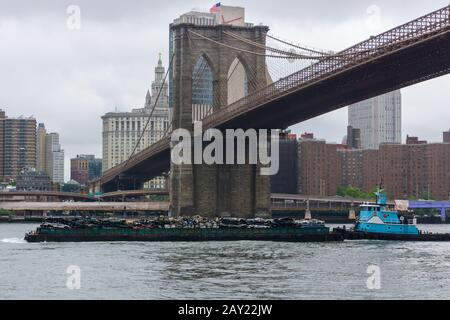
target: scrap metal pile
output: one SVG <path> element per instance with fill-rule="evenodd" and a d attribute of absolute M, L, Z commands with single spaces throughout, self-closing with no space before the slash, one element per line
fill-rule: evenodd
<path fill-rule="evenodd" d="M 205 218 L 200 216 L 176 218 L 172 217 L 161 216 L 156 218 L 131 221 L 112 219 L 80 218 L 49 218 L 41 226 L 41 228 L 50 229 L 77 229 L 100 228 L 123 228 L 130 229 L 181 228 L 185 229 L 204 228 L 289 228 L 323 226 L 325 222 L 317 220 L 296 220 L 291 218 L 273 219 L 263 219 L 259 218 L 251 219 L 229 218 Z"/>

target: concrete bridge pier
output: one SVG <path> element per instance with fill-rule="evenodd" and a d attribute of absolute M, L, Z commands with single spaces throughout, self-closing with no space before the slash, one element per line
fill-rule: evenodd
<path fill-rule="evenodd" d="M 260 175 L 260 165 L 228 165 L 186 164 L 176 165 L 172 163 L 170 192 L 171 198 L 171 216 L 185 216 L 200 215 L 206 217 L 229 217 L 252 218 L 256 217 L 267 218 L 271 217 L 270 206 L 270 177 Z"/>

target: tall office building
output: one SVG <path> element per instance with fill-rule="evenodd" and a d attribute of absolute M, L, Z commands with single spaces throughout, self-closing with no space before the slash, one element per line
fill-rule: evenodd
<path fill-rule="evenodd" d="M 361 148 L 366 149 L 378 149 L 380 144 L 385 143 L 401 143 L 401 92 L 399 90 L 357 103 L 353 105 L 349 106 L 348 119 L 348 125 L 356 129 L 360 129 L 360 134 Z"/>
<path fill-rule="evenodd" d="M 47 133 L 44 123 L 39 123 L 37 130 L 36 149 L 36 172 L 45 172 L 50 178 L 53 183 L 64 183 L 64 150 L 62 150 L 59 140 L 59 133 Z"/>
<path fill-rule="evenodd" d="M 148 90 L 144 108 L 138 109 L 134 109 L 130 112 L 113 112 L 105 114 L 102 118 L 103 122 L 103 172 L 127 160 L 132 153 L 142 133 L 144 133 L 140 142 L 136 148 L 136 153 L 144 149 L 158 141 L 162 138 L 169 128 L 168 85 L 164 82 L 165 70 L 160 56 L 157 67 L 155 69 L 155 80 L 151 86 L 151 94 Z M 163 188 L 165 184 L 165 180 L 161 177 L 150 181 L 149 188 Z M 161 94 L 156 102 L 156 98 L 161 89 Z M 153 107 L 155 107 L 153 113 L 152 112 Z"/>
<path fill-rule="evenodd" d="M 36 164 L 36 120 L 33 118 L 26 118 L 22 117 L 16 118 L 8 118 L 3 110 L 0 109 L 0 180 L 15 180 L 20 171 L 26 168 L 35 168 Z"/>
<path fill-rule="evenodd" d="M 61 147 L 58 133 L 50 133 L 46 135 L 46 148 L 45 161 L 46 159 L 45 171 L 50 177 L 51 181 L 54 183 L 64 183 L 64 150 L 61 149 Z"/>
<path fill-rule="evenodd" d="M 36 167 L 37 171 L 45 171 L 46 167 L 46 136 L 47 134 L 45 126 L 43 123 L 39 123 L 37 131 L 37 135 L 36 156 L 36 160 L 37 162 Z"/>

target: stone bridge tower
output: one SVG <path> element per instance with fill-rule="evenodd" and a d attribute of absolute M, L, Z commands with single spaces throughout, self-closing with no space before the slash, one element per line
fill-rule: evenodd
<path fill-rule="evenodd" d="M 206 60 L 212 72 L 213 84 L 213 112 L 228 106 L 228 84 L 230 67 L 235 59 L 239 59 L 247 74 L 247 79 L 253 79 L 247 82 L 247 90 L 248 94 L 267 85 L 267 71 L 265 55 L 265 49 L 236 39 L 223 32 L 229 32 L 265 46 L 268 27 L 264 26 L 248 26 L 242 27 L 226 25 L 201 26 L 189 24 L 171 25 L 174 57 L 173 64 L 173 129 L 183 128 L 193 132 L 193 114 L 192 110 L 193 98 L 192 94 L 194 67 L 200 56 Z M 259 165 L 191 165 L 187 164 L 176 165 L 171 161 L 171 215 L 180 216 L 200 215 L 208 217 L 226 216 L 237 217 L 269 216 L 270 212 L 270 178 L 259 174 Z M 219 42 L 226 45 L 218 44 L 203 37 Z"/>

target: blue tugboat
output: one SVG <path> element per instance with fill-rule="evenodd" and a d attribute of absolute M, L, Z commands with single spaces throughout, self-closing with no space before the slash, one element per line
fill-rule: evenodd
<path fill-rule="evenodd" d="M 342 228 L 333 229 L 335 233 L 343 234 L 345 240 L 380 240 L 403 241 L 450 241 L 450 234 L 434 234 L 420 231 L 416 225 L 416 219 L 408 219 L 402 216 L 396 211 L 388 209 L 387 198 L 380 185 L 380 189 L 376 193 L 376 204 L 364 204 L 360 206 L 360 213 L 354 228 L 350 229 Z"/>
<path fill-rule="evenodd" d="M 364 204 L 359 207 L 361 208 L 359 218 L 356 223 L 354 230 L 358 232 L 381 234 L 391 234 L 414 235 L 419 235 L 420 232 L 416 225 L 416 219 L 409 220 L 402 216 L 400 218 L 397 211 L 391 211 L 387 209 L 387 197 L 380 188 L 376 194 L 376 204 Z"/>

